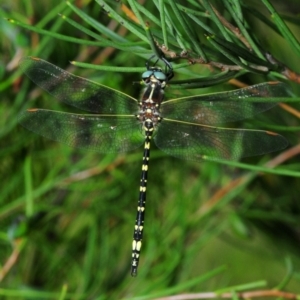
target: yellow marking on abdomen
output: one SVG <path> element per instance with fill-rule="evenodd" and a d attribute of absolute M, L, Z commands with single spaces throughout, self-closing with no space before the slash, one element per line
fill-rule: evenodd
<path fill-rule="evenodd" d="M 146 192 L 146 187 L 144 187 L 140 186 L 140 192 Z"/>
<path fill-rule="evenodd" d="M 142 244 L 141 240 L 140 242 L 139 240 L 136 244 L 136 250 L 139 251 L 140 251 Z"/>
<path fill-rule="evenodd" d="M 144 207 L 138 206 L 137 209 L 138 211 L 142 211 L 142 212 L 146 209 Z"/>

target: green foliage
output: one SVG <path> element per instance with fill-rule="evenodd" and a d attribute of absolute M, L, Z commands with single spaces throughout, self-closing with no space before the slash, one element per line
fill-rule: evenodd
<path fill-rule="evenodd" d="M 299 24 L 292 8 L 297 8 L 297 1 L 218 1 L 126 1 L 127 13 L 122 10 L 121 3 L 113 1 L 17 1 L 0 2 L 0 79 L 0 160 L 0 238 L 0 299 L 152 299 L 173 294 L 215 292 L 219 294 L 233 292 L 232 298 L 246 291 L 276 288 L 296 294 L 300 292 L 299 226 L 300 202 L 298 145 L 299 141 L 299 103 L 290 103 L 294 110 L 280 107 L 237 126 L 267 129 L 279 132 L 289 140 L 294 150 L 246 159 L 241 162 L 205 162 L 200 164 L 173 159 L 154 148 L 151 154 L 145 233 L 138 278 L 130 278 L 130 251 L 138 190 L 142 150 L 118 155 L 104 155 L 71 148 L 32 134 L 18 125 L 18 114 L 29 107 L 41 107 L 63 111 L 69 109 L 25 79 L 17 67 L 20 58 L 27 55 L 40 57 L 60 67 L 138 98 L 140 89 L 137 84 L 146 62 L 154 52 L 159 58 L 166 57 L 172 64 L 179 87 L 193 83 L 206 88 L 190 92 L 199 94 L 231 89 L 228 81 L 237 86 L 275 80 L 287 81 L 292 99 L 299 93 Z M 68 65 L 70 61 L 83 69 Z"/>

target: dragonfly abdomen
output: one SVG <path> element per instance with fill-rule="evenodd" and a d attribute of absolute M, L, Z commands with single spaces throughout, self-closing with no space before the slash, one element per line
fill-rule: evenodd
<path fill-rule="evenodd" d="M 136 220 L 134 230 L 132 246 L 132 258 L 131 271 L 131 275 L 135 277 L 137 274 L 137 270 L 139 262 L 140 250 L 141 250 L 143 234 L 145 213 L 146 195 L 147 183 L 148 169 L 150 156 L 150 152 L 151 138 L 154 130 L 154 126 L 152 121 L 149 119 L 144 122 L 145 137 L 144 150 L 143 155 L 142 170 L 140 182 L 140 187 L 139 198 L 138 202 Z"/>

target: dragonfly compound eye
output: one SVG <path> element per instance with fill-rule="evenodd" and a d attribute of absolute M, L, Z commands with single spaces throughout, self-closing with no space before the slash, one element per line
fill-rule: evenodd
<path fill-rule="evenodd" d="M 156 73 L 155 71 L 153 75 L 155 76 L 156 80 L 157 79 L 160 81 L 166 81 L 167 77 L 164 73 L 160 71 L 156 71 Z"/>
<path fill-rule="evenodd" d="M 144 80 L 148 80 L 146 79 L 150 78 L 151 75 L 153 75 L 153 71 L 145 71 L 142 75 L 142 79 Z"/>

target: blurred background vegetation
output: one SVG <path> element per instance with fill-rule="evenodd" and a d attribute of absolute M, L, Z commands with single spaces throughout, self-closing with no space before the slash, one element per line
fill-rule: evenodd
<path fill-rule="evenodd" d="M 153 145 L 150 164 L 145 232 L 138 277 L 130 277 L 130 266 L 132 234 L 136 210 L 142 154 L 140 149 L 130 153 L 105 155 L 76 149 L 37 136 L 18 125 L 18 113 L 29 107 L 40 107 L 64 111 L 68 108 L 31 83 L 18 69 L 18 60 L 24 56 L 37 56 L 67 70 L 139 98 L 141 90 L 137 82 L 148 58 L 164 44 L 168 46 L 165 56 L 169 59 L 171 54 L 177 58 L 172 64 L 175 70 L 175 79 L 201 78 L 206 89 L 196 89 L 198 94 L 228 90 L 247 85 L 273 80 L 286 81 L 291 91 L 291 97 L 300 94 L 299 78 L 296 72 L 300 72 L 299 57 L 299 4 L 297 0 L 271 1 L 277 13 L 271 19 L 268 1 L 186 1 L 164 1 L 139 1 L 140 6 L 135 6 L 133 1 L 124 2 L 106 1 L 2 1 L 0 3 L 0 94 L 0 180 L 0 299 L 151 299 L 176 294 L 193 293 L 216 292 L 246 292 L 276 289 L 292 294 L 273 294 L 284 297 L 300 294 L 300 211 L 299 112 L 300 104 L 294 103 L 277 107 L 258 117 L 238 125 L 244 127 L 268 129 L 281 133 L 290 141 L 290 147 L 282 152 L 242 160 L 241 167 L 210 162 L 198 163 L 178 160 L 164 154 Z M 70 61 L 89 63 L 103 69 L 81 68 L 70 65 Z M 123 73 L 118 70 L 111 70 L 108 66 L 132 68 Z M 276 168 L 277 173 L 261 172 L 265 167 Z M 155 40 L 150 46 L 151 35 L 145 29 L 148 25 Z M 267 52 L 271 54 L 271 61 L 265 58 Z M 287 31 L 282 22 L 286 23 L 291 32 Z M 263 292 L 258 292 L 257 296 L 263 297 Z M 162 14 L 163 4 L 166 14 Z"/>

